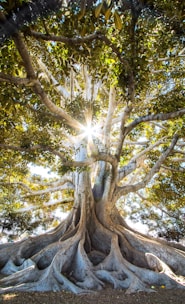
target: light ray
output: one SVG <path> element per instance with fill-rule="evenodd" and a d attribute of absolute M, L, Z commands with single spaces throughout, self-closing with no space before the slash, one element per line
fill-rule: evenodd
<path fill-rule="evenodd" d="M 84 115 L 85 119 L 85 123 L 86 122 L 80 129 L 81 132 L 77 136 L 70 138 L 70 141 L 74 143 L 81 142 L 85 139 L 86 139 L 88 144 L 92 144 L 95 138 L 97 138 L 103 140 L 103 133 L 102 128 L 103 128 L 102 124 L 96 123 L 98 122 L 93 121 L 92 112 L 91 110 L 87 110 L 89 111 L 85 111 Z"/>

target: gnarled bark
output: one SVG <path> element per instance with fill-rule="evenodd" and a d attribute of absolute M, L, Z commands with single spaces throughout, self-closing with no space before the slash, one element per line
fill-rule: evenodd
<path fill-rule="evenodd" d="M 127 292 L 146 291 L 152 291 L 151 286 L 156 285 L 158 286 L 163 285 L 167 288 L 185 288 L 185 249 L 182 245 L 180 251 L 175 244 L 169 246 L 167 242 L 158 240 L 145 236 L 130 229 L 120 217 L 115 207 L 111 211 L 105 206 L 109 206 L 103 200 L 95 203 L 88 176 L 88 172 L 83 172 L 78 174 L 76 190 L 76 199 L 74 207 L 67 219 L 55 229 L 48 233 L 39 236 L 33 237 L 14 243 L 1 245 L 0 250 L 0 259 L 1 273 L 6 276 L 0 280 L 0 292 L 21 291 L 52 291 L 67 290 L 76 293 L 82 293 L 102 289 L 107 282 L 115 288 L 122 288 L 127 289 Z"/>

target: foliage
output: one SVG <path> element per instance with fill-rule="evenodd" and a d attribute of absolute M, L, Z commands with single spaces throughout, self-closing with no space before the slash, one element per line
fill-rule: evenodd
<path fill-rule="evenodd" d="M 119 122 L 112 125 L 110 132 L 110 147 L 107 153 L 115 154 L 121 135 L 120 116 L 128 105 L 130 112 L 124 127 L 128 126 L 134 121 L 144 116 L 159 114 L 175 113 L 184 109 L 184 40 L 183 1 L 173 1 L 173 11 L 171 1 L 69 1 L 68 5 L 54 6 L 53 12 L 51 6 L 42 15 L 40 10 L 36 17 L 29 16 L 18 25 L 21 9 L 30 6 L 35 1 L 0 1 L 2 10 L 8 21 L 12 20 L 13 12 L 18 16 L 16 23 L 22 33 L 22 37 L 30 54 L 35 73 L 49 99 L 74 119 L 85 125 L 89 112 L 94 125 L 98 125 L 102 134 L 108 111 L 110 86 L 116 87 L 115 110 L 112 119 Z M 15 211 L 26 206 L 39 206 L 47 215 L 50 211 L 43 204 L 54 199 L 60 203 L 73 196 L 73 190 L 62 189 L 40 195 L 30 195 L 56 184 L 67 173 L 75 171 L 75 138 L 81 136 L 82 131 L 70 125 L 56 113 L 53 113 L 45 107 L 28 74 L 28 70 L 15 45 L 15 37 L 9 32 L 6 37 L 2 35 L 1 62 L 1 112 L 0 116 L 1 168 L 1 212 L 3 218 L 17 223 L 21 221 L 21 229 L 26 229 L 26 222 L 30 220 L 30 214 L 15 218 Z M 170 144 L 175 133 L 179 135 L 179 144 L 167 160 L 163 161 L 163 167 L 150 182 L 142 194 L 147 200 L 140 199 L 139 206 L 136 210 L 145 223 L 150 219 L 160 228 L 169 218 L 162 222 L 156 211 L 159 209 L 166 214 L 170 213 L 170 218 L 173 218 L 181 231 L 183 222 L 179 222 L 184 209 L 184 150 L 184 118 L 180 112 L 173 119 L 149 119 L 137 125 L 127 133 L 119 156 L 119 169 L 128 164 L 137 155 L 143 154 L 137 160 L 138 164 L 136 169 L 120 183 L 120 188 L 132 182 L 135 178 L 139 181 L 144 178 Z M 45 167 L 56 173 L 56 177 L 52 178 L 40 176 L 36 178 L 28 167 L 29 163 Z M 137 195 L 142 193 L 138 191 L 127 198 L 127 204 L 132 204 L 135 199 L 138 203 Z M 17 78 L 17 83 L 11 80 L 5 82 L 4 74 Z M 94 139 L 100 150 L 102 138 Z M 149 148 L 163 138 L 165 140 L 151 149 Z M 146 207 L 155 212 L 144 212 Z M 41 33 L 45 35 L 39 37 L 34 33 Z M 18 83 L 23 78 L 27 83 Z M 12 185 L 17 184 L 17 189 Z M 92 40 L 90 35 L 94 35 Z M 174 160 L 178 157 L 179 161 Z"/>

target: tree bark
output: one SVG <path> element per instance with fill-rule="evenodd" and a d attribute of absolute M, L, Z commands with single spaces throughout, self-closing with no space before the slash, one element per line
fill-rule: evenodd
<path fill-rule="evenodd" d="M 164 284 L 166 288 L 185 288 L 185 247 L 177 248 L 176 244 L 169 246 L 167 242 L 145 236 L 129 228 L 116 209 L 114 198 L 110 197 L 106 201 L 107 194 L 103 193 L 101 198 L 98 202 L 94 199 L 90 177 L 88 170 L 82 170 L 81 172 L 77 171 L 75 181 L 75 202 L 72 210 L 68 217 L 56 228 L 52 231 L 36 237 L 30 237 L 15 243 L 4 244 L 0 245 L 0 261 L 1 273 L 6 276 L 0 281 L 1 293 L 13 291 L 52 291 L 67 290 L 76 293 L 82 293 L 102 289 L 108 283 L 115 288 L 127 289 L 127 292 L 135 292 L 139 290 L 152 291 L 151 286 L 155 285 L 159 286 Z M 85 156 L 86 151 L 81 148 L 76 158 L 79 160 Z"/>

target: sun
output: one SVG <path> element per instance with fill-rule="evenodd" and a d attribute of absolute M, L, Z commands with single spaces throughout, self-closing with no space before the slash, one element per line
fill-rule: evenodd
<path fill-rule="evenodd" d="M 87 123 L 87 125 L 83 126 L 82 131 L 83 136 L 89 139 L 93 137 L 93 136 L 96 137 L 97 129 L 97 128 L 90 123 Z"/>
<path fill-rule="evenodd" d="M 85 141 L 83 140 L 87 141 L 88 144 L 94 140 L 95 138 L 99 137 L 98 132 L 98 126 L 93 126 L 91 122 L 88 122 L 81 127 L 80 132 L 77 136 L 70 138 L 70 141 L 78 143 Z"/>
<path fill-rule="evenodd" d="M 81 130 L 82 134 L 81 132 L 82 137 L 88 139 L 86 140 L 91 141 L 93 138 L 98 137 L 99 127 L 98 123 L 95 123 L 95 121 L 93 121 L 93 115 L 91 110 L 89 109 L 84 112 L 85 122 L 86 123 L 82 126 Z"/>
<path fill-rule="evenodd" d="M 79 134 L 74 137 L 75 138 L 70 138 L 70 141 L 77 143 L 83 142 L 85 140 L 87 143 L 89 145 L 93 143 L 96 138 L 100 139 L 100 137 L 103 141 L 102 124 L 100 124 L 92 118 L 92 113 L 91 111 L 87 111 L 84 113 L 85 119 L 85 123 L 82 125 L 81 126 Z"/>

